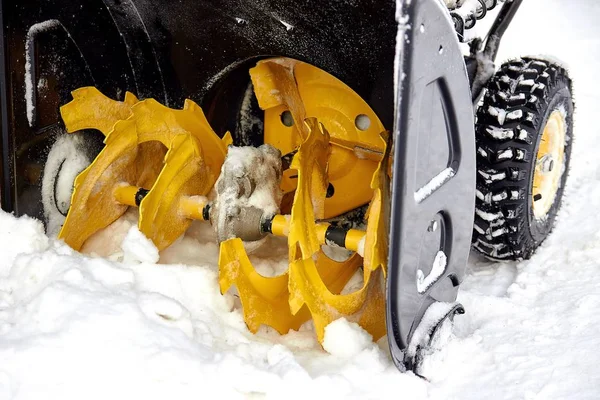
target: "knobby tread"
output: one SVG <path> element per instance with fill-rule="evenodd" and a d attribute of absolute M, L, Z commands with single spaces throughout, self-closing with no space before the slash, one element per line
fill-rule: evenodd
<path fill-rule="evenodd" d="M 488 84 L 485 96 L 477 111 L 476 136 L 477 153 L 476 208 L 473 236 L 473 247 L 486 256 L 495 259 L 525 259 L 530 257 L 552 228 L 556 212 L 559 206 L 568 168 L 572 130 L 572 115 L 571 82 L 565 70 L 556 64 L 543 60 L 524 58 L 504 63 Z M 565 169 L 555 202 L 545 221 L 532 221 L 530 209 L 531 186 L 536 159 L 538 141 L 544 129 L 549 107 L 554 107 L 557 100 L 564 101 L 571 105 L 567 117 L 567 143 L 565 149 Z"/>

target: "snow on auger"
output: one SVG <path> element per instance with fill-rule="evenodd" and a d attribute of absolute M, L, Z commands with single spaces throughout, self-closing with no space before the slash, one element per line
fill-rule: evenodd
<path fill-rule="evenodd" d="M 0 101 L 2 121 L 1 205 L 5 211 L 44 218 L 49 233 L 60 230 L 59 237 L 78 251 L 93 234 L 111 225 L 127 211 L 137 208 L 139 230 L 161 250 L 170 247 L 196 219 L 211 225 L 220 244 L 219 281 L 221 291 L 238 290 L 246 324 L 253 333 L 263 324 L 284 333 L 312 319 L 320 342 L 327 324 L 341 317 L 356 321 L 376 339 L 387 335 L 393 362 L 401 369 L 419 371 L 424 357 L 431 352 L 443 328 L 465 309 L 456 301 L 471 246 L 488 258 L 505 260 L 529 258 L 552 230 L 567 176 L 573 133 L 572 85 L 566 70 L 554 62 L 538 58 L 515 59 L 494 67 L 500 41 L 523 0 L 439 0 L 362 2 L 298 0 L 180 0 L 165 7 L 161 0 L 1 1 L 4 64 L 0 63 Z M 271 276 L 262 273 L 250 262 L 252 249 L 268 235 L 287 238 L 287 271 Z M 489 31 L 476 33 L 473 28 L 482 18 L 494 18 Z M 362 275 L 362 284 L 350 280 Z"/>

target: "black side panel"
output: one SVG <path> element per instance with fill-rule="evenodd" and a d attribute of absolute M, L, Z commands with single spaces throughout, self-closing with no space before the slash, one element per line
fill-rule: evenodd
<path fill-rule="evenodd" d="M 166 2 L 162 0 L 132 0 L 142 18 L 154 46 L 165 81 L 171 106 L 181 107 L 186 96 L 201 104 L 204 109 L 217 113 L 236 108 L 238 104 L 216 105 L 213 110 L 211 102 L 223 90 L 232 91 L 231 87 L 223 88 L 220 84 L 230 73 L 238 68 L 247 70 L 259 57 L 284 56 L 308 62 L 332 74 L 350 86 L 370 104 L 385 125 L 391 127 L 393 120 L 393 65 L 396 25 L 394 20 L 395 0 L 328 0 L 183 0 Z M 213 126 L 218 133 L 221 126 Z"/>
<path fill-rule="evenodd" d="M 3 115 L 2 208 L 6 211 L 41 217 L 40 181 L 48 150 L 57 136 L 62 133 L 59 107 L 71 99 L 70 91 L 82 86 L 94 85 L 110 97 L 123 98 L 125 90 L 135 91 L 136 87 L 133 78 L 126 46 L 104 2 L 100 0 L 77 1 L 38 1 L 30 0 L 12 1 L 4 0 L 2 4 L 2 38 L 5 70 L 2 76 Z M 94 141 L 100 141 L 102 137 L 95 137 Z"/>
<path fill-rule="evenodd" d="M 404 41 L 399 45 L 396 109 L 394 132 L 394 167 L 392 181 L 392 211 L 387 302 L 388 337 L 394 360 L 399 366 L 403 359 L 402 350 L 406 348 L 414 331 L 428 306 L 435 301 L 451 302 L 455 300 L 459 284 L 462 280 L 469 252 L 474 210 L 475 186 L 475 148 L 473 111 L 467 73 L 453 28 L 439 0 L 403 1 L 401 13 L 400 36 Z M 440 266 L 440 277 L 436 279 L 435 262 Z M 444 254 L 448 260 L 444 268 Z"/>
<path fill-rule="evenodd" d="M 4 210 L 39 216 L 39 172 L 45 162 L 47 151 L 59 129 L 58 107 L 70 99 L 69 91 L 84 85 L 95 85 L 108 96 L 121 99 L 127 89 L 142 98 L 153 97 L 172 107 L 181 107 L 186 97 L 201 104 L 216 132 L 235 131 L 242 101 L 250 80 L 247 71 L 258 59 L 271 56 L 286 56 L 311 63 L 336 76 L 350 86 L 370 104 L 388 129 L 393 125 L 393 73 L 396 26 L 394 18 L 395 0 L 387 0 L 179 0 L 1 0 L 2 7 L 5 72 L 2 109 L 4 126 L 2 204 Z M 33 111 L 36 115 L 31 125 L 27 119 L 26 90 L 26 50 L 32 42 L 35 49 L 30 53 L 34 64 L 30 81 L 32 89 L 41 87 L 45 93 L 33 91 L 36 98 Z"/>
<path fill-rule="evenodd" d="M 15 1 L 3 0 L 2 5 L 2 57 L 4 69 L 1 74 L 2 86 L 2 197 L 0 201 L 5 211 L 41 217 L 40 181 L 48 150 L 57 136 L 62 133 L 59 107 L 71 99 L 70 91 L 82 86 L 93 85 L 112 98 L 122 99 L 127 89 L 142 97 L 154 97 L 163 101 L 167 99 L 160 70 L 143 22 L 131 2 L 115 0 L 59 1 Z M 90 141 L 99 146 L 103 137 L 89 132 Z"/>

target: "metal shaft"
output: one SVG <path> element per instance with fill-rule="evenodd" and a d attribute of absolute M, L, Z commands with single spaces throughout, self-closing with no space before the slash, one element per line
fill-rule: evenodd
<path fill-rule="evenodd" d="M 344 247 L 349 250 L 357 252 L 362 256 L 364 252 L 364 243 L 366 232 L 361 230 L 344 228 L 339 226 L 335 226 L 325 222 L 320 222 L 316 224 L 318 241 L 322 244 Z M 180 205 L 180 212 L 187 218 L 195 220 L 210 221 L 210 211 L 211 205 L 206 197 L 200 196 L 190 196 L 181 198 Z M 262 235 L 267 234 L 271 234 L 282 237 L 287 237 L 289 233 L 290 217 L 285 215 L 276 215 L 271 217 L 262 219 L 260 226 L 260 232 Z M 147 189 L 124 185 L 117 188 L 114 193 L 115 200 L 119 203 L 134 207 L 138 207 L 148 191 Z M 244 236 L 240 238 L 244 241 Z"/>

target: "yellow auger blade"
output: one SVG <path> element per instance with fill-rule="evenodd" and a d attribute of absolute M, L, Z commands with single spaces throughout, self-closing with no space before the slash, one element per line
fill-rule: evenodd
<path fill-rule="evenodd" d="M 294 121 L 294 125 L 297 126 L 301 136 L 296 136 L 297 145 L 301 144 L 304 139 L 308 136 L 309 132 L 304 123 L 307 116 L 303 101 L 298 90 L 294 71 L 297 61 L 285 58 L 275 58 L 260 61 L 249 71 L 258 103 L 261 109 L 265 110 L 280 106 L 286 106 L 291 113 Z"/>
<path fill-rule="evenodd" d="M 221 293 L 225 293 L 231 286 L 235 285 L 239 294 L 243 309 L 244 319 L 250 331 L 254 333 L 258 330 L 261 324 L 267 325 L 272 327 L 282 334 L 286 333 L 291 329 L 298 330 L 301 324 L 310 319 L 310 315 L 306 309 L 293 315 L 288 304 L 289 297 L 288 286 L 288 273 L 274 277 L 266 277 L 259 274 L 252 265 L 248 257 L 242 242 L 238 237 L 221 243 L 219 259 L 219 281 Z"/>
<path fill-rule="evenodd" d="M 127 210 L 127 206 L 114 201 L 114 189 L 123 184 L 134 184 L 136 175 L 137 138 L 135 134 L 135 123 L 131 120 L 117 122 L 118 131 L 113 131 L 107 135 L 105 141 L 106 145 L 96 158 L 94 162 L 78 175 L 75 180 L 70 209 L 58 237 L 62 239 L 75 250 L 80 250 L 87 239 L 96 232 L 106 227 L 119 218 Z"/>
<path fill-rule="evenodd" d="M 300 146 L 291 164 L 291 168 L 297 170 L 298 182 L 291 213 L 291 220 L 288 239 L 290 263 L 299 258 L 309 258 L 320 250 L 320 241 L 318 240 L 315 219 L 324 219 L 324 203 L 328 183 L 327 174 L 328 161 L 330 153 L 329 134 L 313 117 L 304 121 L 309 133 L 306 139 Z M 298 246 L 301 251 L 301 257 L 297 252 Z"/>
<path fill-rule="evenodd" d="M 186 231 L 192 221 L 180 212 L 180 203 L 185 196 L 207 195 L 216 181 L 225 157 L 227 145 L 232 142 L 229 133 L 222 140 L 212 130 L 201 109 L 192 101 L 186 100 L 183 110 L 175 110 L 162 105 L 153 99 L 149 99 L 140 103 L 133 108 L 134 117 L 136 121 L 138 141 L 141 145 L 159 142 L 169 149 L 166 155 L 164 166 L 154 184 L 140 204 L 139 229 L 161 250 L 167 247 Z"/>
<path fill-rule="evenodd" d="M 84 129 L 97 129 L 106 136 L 110 133 L 117 121 L 127 119 L 131 114 L 131 107 L 138 102 L 136 96 L 129 92 L 126 93 L 124 102 L 115 101 L 107 97 L 94 87 L 83 87 L 72 92 L 73 100 L 60 108 L 61 114 L 67 130 L 70 133 Z"/>
<path fill-rule="evenodd" d="M 148 99 L 137 104 L 133 109 L 140 143 L 151 142 L 162 142 L 167 149 L 175 136 L 184 133 L 189 133 L 199 141 L 204 153 L 204 161 L 209 168 L 215 179 L 219 175 L 227 150 L 227 146 L 233 142 L 229 131 L 221 139 L 212 129 L 200 107 L 191 100 L 187 99 L 182 110 L 176 110 L 165 106 L 153 99 Z"/>
<path fill-rule="evenodd" d="M 385 318 L 384 309 L 379 310 L 376 314 L 372 313 L 363 319 L 361 314 L 365 309 L 376 310 L 377 303 L 383 305 L 382 297 L 377 295 L 377 291 L 381 289 L 380 280 L 372 280 L 371 271 L 364 273 L 364 286 L 358 291 L 345 295 L 338 294 L 352 276 L 348 275 L 345 283 L 336 291 L 325 283 L 324 278 L 321 274 L 329 268 L 335 267 L 335 270 L 354 273 L 360 266 L 362 259 L 356 254 L 343 263 L 337 263 L 320 252 L 316 262 L 311 258 L 296 261 L 289 266 L 289 277 L 290 305 L 292 312 L 300 309 L 306 305 L 310 311 L 314 323 L 317 339 L 322 343 L 325 328 L 328 324 L 342 317 L 357 322 L 376 339 L 385 334 Z"/>
<path fill-rule="evenodd" d="M 206 195 L 214 184 L 215 178 L 203 160 L 201 146 L 197 139 L 189 134 L 180 134 L 173 138 L 166 156 L 165 165 L 153 187 L 141 202 L 139 212 L 140 216 L 139 223 L 139 230 L 153 241 L 159 250 L 166 248 L 187 230 L 192 221 L 180 212 L 180 203 L 185 196 Z"/>
<path fill-rule="evenodd" d="M 387 152 L 374 174 L 371 185 L 375 193 L 369 210 L 365 243 L 365 257 L 363 267 L 363 287 L 358 291 L 344 295 L 338 294 L 325 283 L 325 273 L 336 264 L 321 253 L 315 262 L 312 257 L 304 253 L 302 259 L 295 260 L 289 267 L 289 277 L 290 305 L 292 313 L 306 305 L 311 312 L 318 340 L 323 341 L 325 326 L 342 316 L 357 322 L 376 339 L 385 334 L 385 323 L 384 272 L 386 268 L 387 250 L 387 236 L 384 211 L 386 207 L 382 206 L 382 190 L 386 190 Z M 361 260 L 356 253 L 346 262 L 348 270 L 355 271 Z M 313 201 L 312 192 L 308 191 L 308 198 Z M 353 262 L 358 264 L 352 269 Z M 300 181 L 298 191 L 302 189 Z"/>
<path fill-rule="evenodd" d="M 381 267 L 385 278 L 387 273 L 388 243 L 388 237 L 389 205 L 387 199 L 389 199 L 389 183 L 388 170 L 390 151 L 390 145 L 388 147 L 389 133 L 385 131 L 380 134 L 384 149 L 384 155 L 373 175 L 371 183 L 371 187 L 374 191 L 374 195 L 369 207 L 367 221 L 368 221 L 364 249 L 364 268 L 372 271 Z"/>
<path fill-rule="evenodd" d="M 309 119 L 306 126 L 309 134 L 294 158 L 293 165 L 298 168 L 299 178 L 299 186 L 296 192 L 292 213 L 288 243 L 291 256 L 298 246 L 301 251 L 295 255 L 299 257 L 306 255 L 312 261 L 312 254 L 319 254 L 319 272 L 322 285 L 335 293 L 339 293 L 360 266 L 361 260 L 358 255 L 342 263 L 333 262 L 321 253 L 318 234 L 315 222 L 315 218 L 322 218 L 323 206 L 310 191 L 317 193 L 321 200 L 325 198 L 326 184 L 327 159 L 329 155 L 328 134 L 316 120 Z M 257 272 L 250 262 L 240 239 L 231 239 L 221 243 L 219 263 L 219 280 L 222 293 L 226 292 L 231 286 L 236 285 L 242 303 L 245 321 L 251 331 L 255 332 L 261 324 L 269 325 L 281 333 L 285 333 L 292 329 L 298 329 L 302 323 L 310 319 L 309 310 L 301 305 L 290 307 L 290 285 L 288 272 L 276 277 L 264 277 Z"/>
<path fill-rule="evenodd" d="M 93 234 L 116 220 L 126 211 L 127 206 L 116 201 L 114 192 L 116 188 L 123 185 L 150 188 L 140 207 L 139 228 L 162 250 L 184 233 L 190 222 L 179 212 L 181 199 L 185 196 L 207 194 L 216 180 L 225 157 L 227 145 L 231 143 L 231 136 L 227 133 L 222 140 L 212 130 L 201 109 L 190 100 L 186 100 L 184 110 L 173 110 L 150 99 L 133 104 L 137 99 L 129 93 L 123 103 L 108 99 L 95 88 L 82 88 L 75 92 L 73 101 L 60 109 L 69 131 L 86 128 L 100 129 L 106 134 L 105 147 L 92 164 L 77 177 L 70 210 L 59 236 L 78 251 L 85 241 Z"/>

